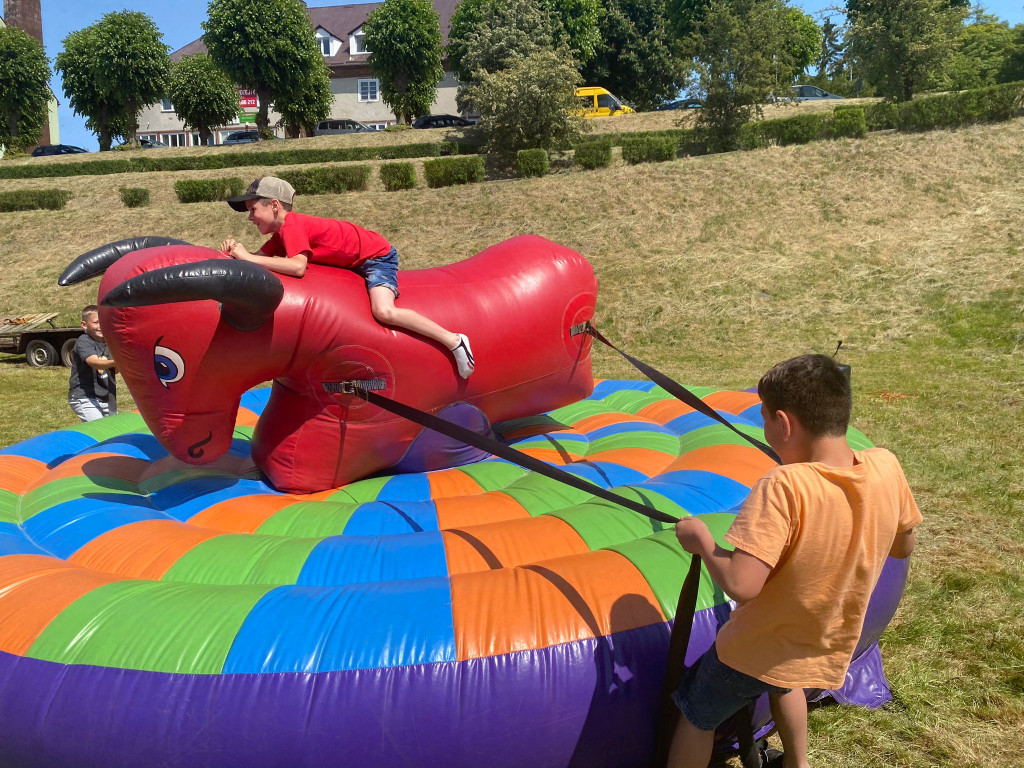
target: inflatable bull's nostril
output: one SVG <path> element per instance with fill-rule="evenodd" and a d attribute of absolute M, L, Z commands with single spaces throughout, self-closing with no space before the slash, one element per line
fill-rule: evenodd
<path fill-rule="evenodd" d="M 249 388 L 273 379 L 273 394 L 256 427 L 251 450 L 257 465 L 278 489 L 301 492 L 325 490 L 395 466 L 410 471 L 440 468 L 452 457 L 461 462 L 477 454 L 424 451 L 417 426 L 380 411 L 351 392 L 325 390 L 324 384 L 357 379 L 383 380 L 382 394 L 434 414 L 461 402 L 471 407 L 457 411 L 485 432 L 489 422 L 532 415 L 580 400 L 591 393 L 590 337 L 571 334 L 570 329 L 593 318 L 597 287 L 592 267 L 582 255 L 538 236 L 522 236 L 500 243 L 467 260 L 449 266 L 400 272 L 400 307 L 408 307 L 470 337 L 477 367 L 468 381 L 459 376 L 448 350 L 422 337 L 378 324 L 371 315 L 364 280 L 349 270 L 310 265 L 302 279 L 277 275 L 248 262 L 233 260 L 211 249 L 181 244 L 161 245 L 103 257 L 105 274 L 99 290 L 100 321 L 119 370 L 149 428 L 172 454 L 189 463 L 211 462 L 230 448 L 239 397 Z"/>

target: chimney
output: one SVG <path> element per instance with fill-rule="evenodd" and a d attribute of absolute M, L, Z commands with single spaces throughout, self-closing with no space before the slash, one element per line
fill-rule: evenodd
<path fill-rule="evenodd" d="M 5 14 L 4 18 L 7 26 L 21 29 L 41 43 L 43 42 L 40 0 L 5 0 L 4 5 Z"/>

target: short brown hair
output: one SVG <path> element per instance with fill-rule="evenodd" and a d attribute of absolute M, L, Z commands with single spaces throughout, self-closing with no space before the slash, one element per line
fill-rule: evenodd
<path fill-rule="evenodd" d="M 257 203 L 265 205 L 269 205 L 272 200 L 276 200 L 282 208 L 284 210 L 287 212 L 291 212 L 293 208 L 293 203 L 286 203 L 276 198 L 258 198 Z"/>
<path fill-rule="evenodd" d="M 92 304 L 84 307 L 81 312 L 81 318 L 84 323 L 88 315 L 94 314 L 98 314 L 98 305 Z"/>
<path fill-rule="evenodd" d="M 787 360 L 776 365 L 763 375 L 758 384 L 758 395 L 766 407 L 773 412 L 780 410 L 793 414 L 807 431 L 816 436 L 841 436 L 846 434 L 852 408 L 852 395 L 850 383 L 832 357 L 820 354 L 807 354 Z"/>

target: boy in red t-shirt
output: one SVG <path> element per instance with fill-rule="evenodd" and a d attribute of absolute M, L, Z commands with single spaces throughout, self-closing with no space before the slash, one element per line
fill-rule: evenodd
<path fill-rule="evenodd" d="M 885 449 L 852 450 L 845 439 L 853 400 L 848 381 L 831 357 L 807 354 L 775 365 L 758 384 L 765 438 L 783 462 L 759 480 L 724 538 L 736 548 L 732 552 L 718 546 L 699 517 L 684 517 L 675 528 L 683 550 L 700 555 L 714 581 L 738 604 L 719 632 L 714 645 L 688 670 L 673 697 L 683 714 L 673 738 L 669 760 L 670 768 L 706 768 L 712 752 L 715 728 L 744 706 L 766 692 L 784 745 L 784 768 L 807 768 L 805 688 L 834 689 L 841 687 L 861 632 L 869 600 L 887 557 L 907 558 L 914 547 L 914 529 L 922 519 L 897 459 Z"/>
<path fill-rule="evenodd" d="M 461 378 L 468 378 L 474 370 L 474 361 L 467 335 L 449 331 L 413 310 L 394 306 L 399 293 L 397 280 L 398 256 L 396 249 L 381 235 L 346 221 L 310 216 L 291 211 L 295 193 L 290 184 L 276 177 L 264 177 L 255 180 L 244 193 L 227 201 L 234 210 L 249 212 L 249 219 L 263 235 L 272 235 L 254 255 L 233 239 L 224 240 L 220 248 L 231 257 L 256 263 L 272 271 L 302 278 L 308 263 L 351 269 L 365 278 L 373 317 L 382 324 L 404 328 L 437 341 L 453 353 Z"/>

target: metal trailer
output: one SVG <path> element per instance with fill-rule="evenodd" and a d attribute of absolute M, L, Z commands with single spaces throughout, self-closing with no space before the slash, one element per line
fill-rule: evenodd
<path fill-rule="evenodd" d="M 37 314 L 12 315 L 0 316 L 0 352 L 14 354 L 25 354 L 28 366 L 39 367 L 61 364 L 70 368 L 72 361 L 72 354 L 75 342 L 84 331 L 80 328 L 59 328 L 52 321 L 60 313 L 41 313 Z"/>

